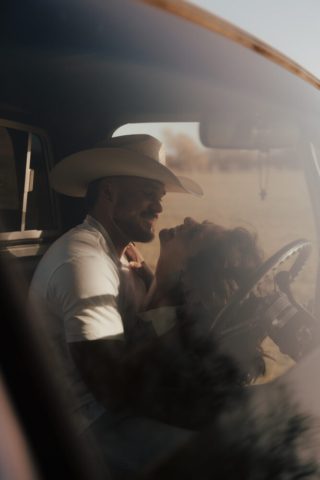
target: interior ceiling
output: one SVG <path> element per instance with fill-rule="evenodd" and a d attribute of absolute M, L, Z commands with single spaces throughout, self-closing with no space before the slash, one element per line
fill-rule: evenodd
<path fill-rule="evenodd" d="M 11 112 L 11 118 L 29 116 L 36 123 L 50 126 L 59 124 L 60 130 L 78 132 L 102 129 L 111 130 L 122 123 L 134 120 L 140 116 L 165 119 L 172 119 L 187 115 L 196 119 L 221 111 L 225 102 L 232 102 L 240 110 L 247 101 L 254 108 L 260 109 L 262 105 L 275 106 L 301 116 L 306 110 L 320 117 L 319 91 L 264 57 L 232 41 L 150 6 L 131 0 L 22 0 L 14 2 L 5 2 L 0 20 L 1 58 L 0 101 L 2 111 Z"/>

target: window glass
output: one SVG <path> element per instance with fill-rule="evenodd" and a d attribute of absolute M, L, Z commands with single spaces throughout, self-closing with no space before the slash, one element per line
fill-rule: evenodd
<path fill-rule="evenodd" d="M 28 194 L 27 205 L 26 226 L 26 230 L 47 230 L 55 228 L 52 206 L 51 194 L 48 177 L 48 173 L 46 160 L 42 141 L 38 135 L 32 134 L 30 167 L 32 171 L 33 179 L 33 188 Z"/>
<path fill-rule="evenodd" d="M 0 169 L 1 173 L 0 184 L 0 211 L 1 215 L 0 232 L 7 232 L 20 231 L 21 227 L 22 206 L 24 185 L 26 159 L 27 153 L 28 133 L 9 128 L 0 127 Z"/>
<path fill-rule="evenodd" d="M 177 174 L 192 178 L 201 185 L 205 193 L 205 198 L 199 198 L 189 195 L 170 193 L 163 198 L 163 211 L 157 223 L 157 233 L 163 228 L 169 228 L 182 223 L 184 218 L 189 216 L 198 221 L 208 220 L 229 228 L 241 226 L 257 232 L 260 244 L 268 258 L 289 242 L 303 237 L 311 240 L 313 244 L 313 253 L 305 267 L 292 285 L 292 290 L 297 300 L 303 304 L 311 304 L 315 292 L 317 259 L 316 237 L 312 210 L 301 162 L 297 152 L 293 149 L 277 149 L 264 152 L 204 148 L 200 141 L 196 124 L 162 124 L 125 125 L 116 131 L 115 135 L 134 133 L 149 133 L 165 143 L 167 155 L 167 166 Z M 267 360 L 268 370 L 267 379 L 272 378 L 294 363 L 287 356 L 281 355 L 271 340 L 266 339 L 267 353 L 276 358 L 277 362 Z M 155 269 L 159 252 L 158 234 L 150 244 L 140 244 L 139 247 L 151 268 Z M 284 269 L 290 268 L 290 263 L 286 262 Z M 273 289 L 272 278 L 268 288 Z"/>
<path fill-rule="evenodd" d="M 30 170 L 30 182 L 25 187 L 25 179 L 27 164 L 28 140 L 29 132 L 1 126 L 0 131 L 0 167 L 1 171 L 0 186 L 0 233 L 18 232 L 22 230 L 51 230 L 56 228 L 56 215 L 54 215 L 51 189 L 49 183 L 47 161 L 43 141 L 37 134 L 31 134 Z M 21 212 L 26 209 L 26 214 Z"/>

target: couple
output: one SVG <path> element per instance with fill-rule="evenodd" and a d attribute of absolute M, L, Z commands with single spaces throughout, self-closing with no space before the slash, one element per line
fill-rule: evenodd
<path fill-rule="evenodd" d="M 85 198 L 89 214 L 83 223 L 65 234 L 52 245 L 38 266 L 31 285 L 29 298 L 44 323 L 52 344 L 57 368 L 66 384 L 65 392 L 79 433 L 89 442 L 93 437 L 99 445 L 104 459 L 116 478 L 128 478 L 146 465 L 189 440 L 208 420 L 213 418 L 226 403 L 239 395 L 239 386 L 248 384 L 265 369 L 261 342 L 266 333 L 260 332 L 232 346 L 238 365 L 223 352 L 217 353 L 219 347 L 208 333 L 214 319 L 233 293 L 262 262 L 262 255 L 252 234 L 241 228 L 229 230 L 208 221 L 199 223 L 187 217 L 180 226 L 160 232 L 160 255 L 154 278 L 132 242 L 148 242 L 153 239 L 155 223 L 162 210 L 161 199 L 168 192 L 188 193 L 203 197 L 202 189 L 192 180 L 176 176 L 164 166 L 164 146 L 154 138 L 147 135 L 130 135 L 108 139 L 93 149 L 74 154 L 57 164 L 50 175 L 53 189 L 63 194 Z"/>

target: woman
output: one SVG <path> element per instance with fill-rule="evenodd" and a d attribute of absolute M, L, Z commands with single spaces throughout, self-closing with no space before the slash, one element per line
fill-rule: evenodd
<path fill-rule="evenodd" d="M 228 349 L 221 345 L 218 331 L 211 327 L 218 313 L 232 295 L 261 263 L 263 258 L 261 250 L 257 247 L 256 236 L 241 227 L 230 230 L 206 222 L 199 224 L 191 219 L 185 219 L 184 224 L 173 229 L 160 232 L 161 253 L 157 269 L 157 281 L 166 285 L 167 293 L 162 296 L 156 295 L 151 302 L 154 307 L 180 304 L 175 326 L 162 336 L 167 338 L 162 349 L 158 350 L 159 360 L 153 371 L 163 371 L 154 382 L 149 378 L 152 389 L 147 389 L 145 407 L 151 414 L 164 412 L 162 419 L 192 429 L 202 429 L 201 433 L 150 471 L 144 478 L 150 480 L 176 478 L 204 480 L 213 479 L 314 479 L 320 477 L 319 454 L 319 403 L 314 400 L 319 397 L 319 370 L 320 352 L 314 352 L 283 377 L 271 384 L 248 388 L 238 388 L 250 384 L 265 368 L 261 343 L 265 335 L 263 330 L 256 329 L 238 336 L 228 344 Z M 233 325 L 244 320 L 250 313 L 245 305 L 240 315 L 233 319 Z"/>
<path fill-rule="evenodd" d="M 199 223 L 190 218 L 186 218 L 183 224 L 174 228 L 162 230 L 159 235 L 161 247 L 154 282 L 150 289 L 145 306 L 146 310 L 156 309 L 156 317 L 153 322 L 156 332 L 162 336 L 162 341 L 155 342 L 150 362 L 146 361 L 143 374 L 140 378 L 137 388 L 136 406 L 144 413 L 178 425 L 190 428 L 199 428 L 215 415 L 219 414 L 220 408 L 240 395 L 239 386 L 248 385 L 266 370 L 261 343 L 266 334 L 261 328 L 239 336 L 232 342 L 228 342 L 228 348 L 223 348 L 218 340 L 218 332 L 211 328 L 217 315 L 233 294 L 262 263 L 263 255 L 257 244 L 256 235 L 241 227 L 230 230 L 207 221 Z M 233 321 L 245 320 L 239 318 Z"/>

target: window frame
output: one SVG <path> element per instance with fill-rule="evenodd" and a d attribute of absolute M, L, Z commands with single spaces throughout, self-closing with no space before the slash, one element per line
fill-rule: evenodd
<path fill-rule="evenodd" d="M 10 128 L 26 132 L 28 133 L 28 140 L 25 165 L 25 175 L 23 196 L 21 218 L 21 227 L 19 231 L 9 232 L 4 232 L 0 233 L 0 241 L 32 239 L 36 239 L 55 236 L 61 232 L 61 225 L 60 218 L 58 214 L 58 205 L 57 198 L 50 185 L 49 189 L 51 202 L 51 213 L 57 228 L 49 230 L 25 230 L 25 226 L 28 206 L 28 194 L 32 189 L 30 191 L 30 181 L 32 181 L 33 170 L 30 169 L 32 136 L 34 134 L 38 136 L 42 144 L 48 177 L 50 172 L 54 165 L 52 149 L 51 143 L 48 135 L 46 131 L 40 128 L 10 120 L 0 118 L 0 127 Z"/>

